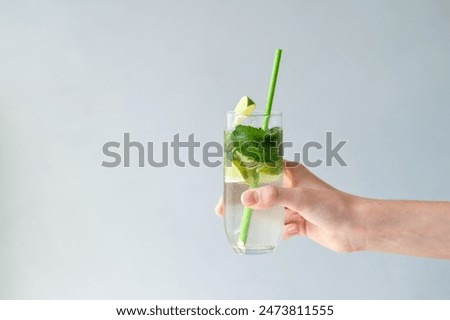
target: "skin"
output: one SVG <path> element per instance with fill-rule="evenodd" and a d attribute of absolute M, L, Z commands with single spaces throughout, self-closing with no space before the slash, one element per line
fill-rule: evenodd
<path fill-rule="evenodd" d="M 443 259 L 450 259 L 450 202 L 440 201 L 417 201 L 379 200 L 365 198 L 343 192 L 327 184 L 312 173 L 302 165 L 294 162 L 285 162 L 284 171 L 284 187 L 266 186 L 249 190 L 242 194 L 241 200 L 244 205 L 256 209 L 266 209 L 276 206 L 285 206 L 285 226 L 282 239 L 286 239 L 296 236 L 305 236 L 327 248 L 339 252 L 373 251 Z M 222 216 L 224 212 L 222 197 L 216 207 L 216 214 Z"/>

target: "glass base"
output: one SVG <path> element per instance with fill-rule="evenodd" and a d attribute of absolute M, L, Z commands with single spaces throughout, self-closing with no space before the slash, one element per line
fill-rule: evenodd
<path fill-rule="evenodd" d="M 274 252 L 276 248 L 274 247 L 253 248 L 244 248 L 237 246 L 233 246 L 233 250 L 237 253 L 241 255 L 258 255 L 270 253 Z"/>

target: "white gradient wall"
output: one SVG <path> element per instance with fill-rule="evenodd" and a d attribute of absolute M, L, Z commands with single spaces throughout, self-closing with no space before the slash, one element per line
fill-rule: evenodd
<path fill-rule="evenodd" d="M 285 139 L 299 146 L 310 140 L 324 141 L 326 131 L 333 131 L 335 139 L 350 140 L 341 152 L 349 167 L 318 167 L 312 171 L 331 184 L 346 191 L 370 197 L 439 200 L 450 200 L 450 5 L 448 1 L 199 1 L 118 1 L 0 1 L 0 299 L 94 298 L 145 299 L 450 299 L 450 262 L 375 253 L 337 254 L 301 238 L 282 243 L 275 254 L 255 257 L 236 256 L 227 244 L 221 220 L 212 211 L 222 188 L 222 168 L 136 167 L 102 168 L 104 142 L 121 140 L 126 131 L 137 141 L 170 141 L 176 132 L 185 138 L 192 132 L 201 143 L 222 140 L 223 111 L 231 109 L 242 95 L 249 95 L 263 108 L 275 47 L 284 49 L 274 108 L 284 112 Z"/>

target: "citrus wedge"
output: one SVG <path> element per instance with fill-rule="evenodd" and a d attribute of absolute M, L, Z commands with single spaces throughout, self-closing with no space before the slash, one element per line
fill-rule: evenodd
<path fill-rule="evenodd" d="M 233 125 L 235 126 L 239 124 L 248 116 L 252 113 L 256 106 L 254 102 L 247 96 L 243 96 L 240 100 L 234 109 L 235 115 L 236 113 Z"/>

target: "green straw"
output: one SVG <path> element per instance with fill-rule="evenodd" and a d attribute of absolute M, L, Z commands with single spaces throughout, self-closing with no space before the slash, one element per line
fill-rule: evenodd
<path fill-rule="evenodd" d="M 274 96 L 277 79 L 278 73 L 281 57 L 282 51 L 281 49 L 277 49 L 275 53 L 272 72 L 269 89 L 267 97 L 266 107 L 265 112 L 265 116 L 263 121 L 262 128 L 265 132 L 268 128 L 268 125 L 272 107 L 273 99 Z"/>
<path fill-rule="evenodd" d="M 271 77 L 264 116 L 262 127 L 263 131 L 267 131 L 270 117 L 275 90 L 281 57 L 282 51 L 281 49 L 276 49 L 275 54 Z M 247 240 L 249 227 L 252 214 L 253 210 L 251 208 L 245 207 L 243 212 L 243 216 L 241 221 L 239 239 L 238 246 L 245 250 L 245 245 Z M 250 188 L 254 188 L 258 187 L 259 183 L 259 176 L 257 173 L 253 182 L 250 186 Z"/>

